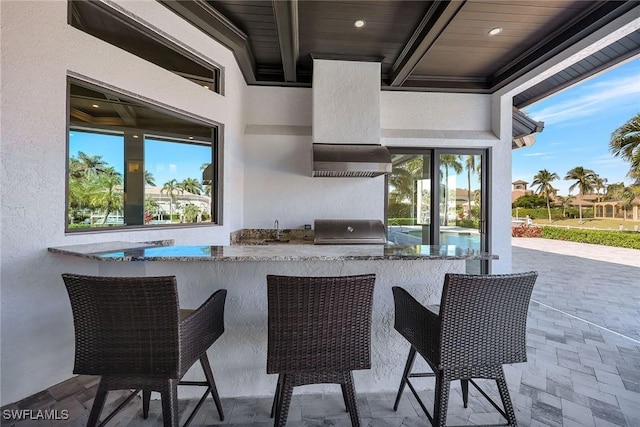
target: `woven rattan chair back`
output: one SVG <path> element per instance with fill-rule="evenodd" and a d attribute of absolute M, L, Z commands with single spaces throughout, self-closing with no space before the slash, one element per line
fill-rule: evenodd
<path fill-rule="evenodd" d="M 74 373 L 93 375 L 154 375 L 177 378 L 179 373 L 178 332 L 179 307 L 176 280 L 174 276 L 156 277 L 130 277 L 124 278 L 81 276 L 65 274 L 64 278 L 72 308 L 76 339 L 76 345 Z"/>
<path fill-rule="evenodd" d="M 286 423 L 293 388 L 300 385 L 320 383 L 335 383 L 341 385 L 344 400 L 353 427 L 359 427 L 360 423 L 352 371 L 371 368 L 371 320 L 375 274 L 333 277 L 267 276 L 268 292 L 268 347 L 267 372 L 280 374 L 270 416 L 275 417 L 274 426 L 284 427 Z"/>
<path fill-rule="evenodd" d="M 395 329 L 408 340 L 411 346 L 393 409 L 397 410 L 404 388 L 408 385 L 416 400 L 432 424 L 439 427 L 446 426 L 448 400 L 451 381 L 460 380 L 464 407 L 468 404 L 469 384 L 473 385 L 504 418 L 511 427 L 517 424 L 502 365 L 526 361 L 526 322 L 529 302 L 537 276 L 536 272 L 512 274 L 486 275 L 446 274 L 440 306 L 437 312 L 422 305 L 405 290 L 399 287 L 393 287 L 395 310 Z M 417 377 L 436 377 L 433 415 L 426 407 L 409 379 Z M 495 379 L 502 403 L 502 408 L 475 382 L 474 378 Z M 412 372 L 416 354 L 420 354 L 432 369 L 433 373 L 418 373 Z"/>
<path fill-rule="evenodd" d="M 536 278 L 536 274 L 498 275 L 480 275 L 446 274 L 440 308 L 440 317 L 442 323 L 440 345 L 440 368 L 449 368 L 471 366 L 487 366 L 521 362 L 526 362 L 526 324 L 529 301 Z"/>
<path fill-rule="evenodd" d="M 145 277 L 103 277 L 62 274 L 70 298 L 75 330 L 75 355 L 74 374 L 100 375 L 100 381 L 87 423 L 88 427 L 105 424 L 142 390 L 143 418 L 148 418 L 151 391 L 160 392 L 162 403 L 163 423 L 164 427 L 177 427 L 179 419 L 177 385 L 194 385 L 206 387 L 206 391 L 187 419 L 185 425 L 191 423 L 209 392 L 214 400 L 220 419 L 225 420 L 223 411 L 206 351 L 224 333 L 224 309 L 227 291 L 223 289 L 216 291 L 197 310 L 180 310 L 175 276 Z M 109 390 L 135 389 L 124 401 L 100 422 L 99 420 Z M 179 381 L 197 360 L 201 365 L 207 381 Z"/>
<path fill-rule="evenodd" d="M 267 373 L 351 371 L 349 370 L 370 369 L 371 318 L 372 302 L 375 275 L 368 275 L 333 277 L 298 277 L 269 275 L 267 279 L 268 287 L 268 352 Z"/>

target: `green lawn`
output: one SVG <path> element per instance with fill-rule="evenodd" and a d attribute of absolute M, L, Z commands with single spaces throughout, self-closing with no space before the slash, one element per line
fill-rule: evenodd
<path fill-rule="evenodd" d="M 616 219 L 602 219 L 584 218 L 582 224 L 581 224 L 579 219 L 572 219 L 554 220 L 550 222 L 546 219 L 538 219 L 534 220 L 534 225 L 542 225 L 565 226 L 587 229 L 616 230 L 619 230 L 619 226 L 622 225 L 622 229 L 628 231 L 634 231 L 634 226 L 640 230 L 640 221 L 636 221 Z"/>

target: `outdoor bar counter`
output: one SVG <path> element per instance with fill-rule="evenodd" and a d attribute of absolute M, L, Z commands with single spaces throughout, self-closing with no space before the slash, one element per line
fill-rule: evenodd
<path fill-rule="evenodd" d="M 267 339 L 267 305 L 266 278 L 267 274 L 311 276 L 333 276 L 376 273 L 372 321 L 372 370 L 354 371 L 357 392 L 393 391 L 397 389 L 409 348 L 407 343 L 393 328 L 394 316 L 392 286 L 403 286 L 423 304 L 439 304 L 445 272 L 464 273 L 466 260 L 497 259 L 495 255 L 449 246 L 349 245 L 320 245 L 285 243 L 220 246 L 179 246 L 166 242 L 138 243 L 124 241 L 48 248 L 52 256 L 77 257 L 76 270 L 69 273 L 108 276 L 150 276 L 173 275 L 177 277 L 181 308 L 195 308 L 217 289 L 224 288 L 228 290 L 225 312 L 225 333 L 208 351 L 221 397 L 250 396 L 273 396 L 277 375 L 266 375 Z M 337 385 L 314 385 L 299 388 L 309 392 L 328 391 L 341 392 Z M 180 391 L 180 397 L 193 397 L 189 386 Z M 186 378 L 200 378 L 199 369 L 194 369 Z"/>

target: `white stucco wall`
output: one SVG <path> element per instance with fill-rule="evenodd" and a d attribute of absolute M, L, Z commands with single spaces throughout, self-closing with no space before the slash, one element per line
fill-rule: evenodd
<path fill-rule="evenodd" d="M 219 95 L 67 25 L 67 0 L 43 1 L 4 1 L 0 2 L 2 67 L 1 72 L 1 189 L 2 193 L 1 324 L 1 405 L 10 403 L 71 377 L 73 358 L 73 332 L 69 302 L 60 277 L 61 272 L 94 273 L 96 268 L 78 261 L 54 259 L 47 251 L 47 247 L 98 241 L 144 241 L 170 238 L 181 244 L 227 244 L 230 231 L 242 228 L 243 168 L 243 95 L 245 84 L 232 53 L 180 19 L 162 5 L 152 0 L 118 2 L 118 6 L 191 47 L 225 68 L 226 96 Z M 224 226 L 65 235 L 65 177 L 67 109 L 66 90 L 68 73 L 93 79 L 117 88 L 225 125 L 224 144 Z"/>
<path fill-rule="evenodd" d="M 228 244 L 229 232 L 245 227 L 272 227 L 276 218 L 283 228 L 299 227 L 318 218 L 384 218 L 384 179 L 311 178 L 312 89 L 265 87 L 246 87 L 232 53 L 180 19 L 154 0 L 118 1 L 119 7 L 169 34 L 225 67 L 225 96 L 216 95 L 158 67 L 68 26 L 66 0 L 32 1 L 1 0 L 0 5 L 1 33 L 1 111 L 0 148 L 2 205 L 0 218 L 1 234 L 1 405 L 13 402 L 70 377 L 73 359 L 73 331 L 69 304 L 60 276 L 61 272 L 99 273 L 95 263 L 56 257 L 47 252 L 46 247 L 112 240 L 140 241 L 170 238 L 181 244 Z M 93 79 L 152 100 L 224 124 L 224 199 L 223 226 L 64 235 L 64 190 L 66 147 L 66 77 L 68 73 Z M 494 273 L 511 271 L 510 218 L 511 163 L 511 95 L 526 84 L 520 82 L 495 95 L 392 92 L 379 92 L 381 144 L 390 146 L 491 148 L 492 251 L 501 257 L 492 263 Z"/>
<path fill-rule="evenodd" d="M 312 162 L 312 138 L 311 134 L 312 118 L 312 90 L 299 88 L 249 87 L 247 93 L 245 180 L 244 227 L 249 228 L 272 228 L 276 218 L 281 228 L 294 228 L 313 223 L 314 219 L 344 218 L 363 219 L 384 219 L 384 177 L 365 179 L 341 178 L 311 178 Z"/>

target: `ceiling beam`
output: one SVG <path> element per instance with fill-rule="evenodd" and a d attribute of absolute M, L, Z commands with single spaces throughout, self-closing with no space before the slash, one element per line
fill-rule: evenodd
<path fill-rule="evenodd" d="M 464 5 L 466 0 L 461 1 L 434 1 L 431 5 L 410 39 L 396 60 L 391 70 L 389 86 L 401 86 L 416 66 L 431 47 L 447 26 Z"/>
<path fill-rule="evenodd" d="M 135 113 L 131 107 L 122 104 L 119 98 L 105 93 L 105 97 L 109 100 L 111 105 L 122 120 L 125 125 L 134 127 L 137 126 L 136 120 Z"/>
<path fill-rule="evenodd" d="M 272 0 L 274 16 L 278 35 L 285 82 L 297 82 L 296 66 L 299 55 L 299 37 L 298 0 Z"/>
<path fill-rule="evenodd" d="M 211 6 L 204 0 L 192 0 L 188 1 L 170 0 L 157 0 L 162 4 L 193 25 L 228 48 L 233 52 L 238 64 L 247 84 L 256 84 L 256 64 L 250 47 L 248 41 L 248 36 L 237 27 L 223 15 Z"/>

